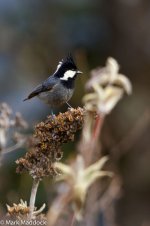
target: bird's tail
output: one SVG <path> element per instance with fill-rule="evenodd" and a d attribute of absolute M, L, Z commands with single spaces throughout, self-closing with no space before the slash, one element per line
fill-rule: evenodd
<path fill-rule="evenodd" d="M 22 100 L 25 101 L 29 99 L 28 97 L 24 99 Z"/>

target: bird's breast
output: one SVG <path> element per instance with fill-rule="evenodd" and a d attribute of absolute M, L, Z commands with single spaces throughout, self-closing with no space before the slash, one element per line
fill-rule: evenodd
<path fill-rule="evenodd" d="M 58 107 L 65 103 L 65 102 L 70 101 L 68 100 L 72 97 L 74 89 L 67 89 L 64 87 L 59 85 L 59 86 L 56 85 L 52 90 L 40 93 L 38 97 L 42 100 L 47 104 L 51 106 L 52 107 Z"/>

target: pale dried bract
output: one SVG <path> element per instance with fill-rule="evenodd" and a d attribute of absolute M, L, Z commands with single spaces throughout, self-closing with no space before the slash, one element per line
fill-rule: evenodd
<path fill-rule="evenodd" d="M 130 80 L 124 75 L 119 73 L 119 66 L 116 60 L 111 57 L 109 57 L 106 62 L 106 66 L 102 68 L 97 68 L 91 71 L 91 79 L 87 82 L 86 87 L 89 90 L 91 90 L 91 92 L 85 95 L 82 101 L 86 104 L 85 105 L 86 110 L 91 111 L 95 111 L 99 114 L 101 114 L 105 115 L 110 113 L 117 103 L 122 97 L 125 91 L 128 95 L 132 93 L 132 86 Z"/>

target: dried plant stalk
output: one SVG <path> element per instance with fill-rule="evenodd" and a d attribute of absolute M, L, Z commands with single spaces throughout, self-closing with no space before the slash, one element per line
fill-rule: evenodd
<path fill-rule="evenodd" d="M 5 154 L 14 150 L 24 145 L 26 140 L 24 135 L 22 134 L 20 134 L 20 129 L 26 129 L 28 126 L 27 122 L 26 122 L 18 111 L 15 115 L 16 116 L 12 118 L 12 110 L 9 105 L 8 105 L 5 103 L 0 103 L 0 166 L 4 155 Z M 11 131 L 12 139 L 16 142 L 16 144 L 10 147 L 7 147 L 9 133 L 7 133 Z M 15 139 L 16 135 L 17 133 L 17 139 Z M 19 130 L 19 134 L 18 132 Z"/>
<path fill-rule="evenodd" d="M 61 159 L 62 157 L 61 147 L 63 144 L 74 140 L 74 134 L 82 128 L 84 111 L 83 109 L 78 107 L 77 109 L 70 108 L 66 113 L 60 113 L 56 116 L 51 116 L 53 115 L 48 116 L 47 120 L 36 125 L 35 129 L 33 146 L 30 151 L 27 152 L 24 157 L 21 158 L 16 161 L 17 165 L 17 172 L 20 173 L 27 171 L 33 178 L 33 183 L 32 187 L 29 207 L 30 211 L 29 217 L 32 219 L 35 215 L 36 211 L 35 210 L 35 203 L 37 191 L 39 184 L 40 180 L 41 180 L 46 176 L 53 176 L 57 173 L 53 165 L 53 163 Z"/>
<path fill-rule="evenodd" d="M 31 193 L 29 207 L 30 210 L 29 217 L 30 218 L 32 219 L 34 210 L 35 208 L 35 203 L 37 191 L 39 184 L 40 181 L 37 179 L 33 180 L 33 183 Z"/>

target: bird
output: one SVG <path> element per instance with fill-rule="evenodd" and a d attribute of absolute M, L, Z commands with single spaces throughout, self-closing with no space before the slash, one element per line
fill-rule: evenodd
<path fill-rule="evenodd" d="M 39 99 L 43 101 L 47 104 L 53 109 L 54 108 L 59 107 L 66 103 L 71 109 L 71 107 L 68 102 L 71 98 L 74 92 L 75 86 L 75 81 L 79 74 L 82 74 L 82 72 L 78 70 L 78 69 L 74 60 L 71 54 L 68 54 L 66 58 L 62 59 L 58 64 L 56 69 L 55 72 L 44 81 L 35 88 L 24 100 L 25 101 L 30 99 L 34 97 L 38 97 Z"/>

